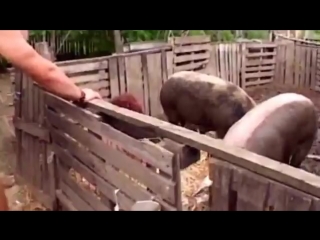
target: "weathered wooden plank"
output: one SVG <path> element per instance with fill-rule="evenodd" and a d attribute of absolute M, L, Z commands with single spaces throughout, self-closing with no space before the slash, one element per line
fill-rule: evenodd
<path fill-rule="evenodd" d="M 59 170 L 59 178 L 60 176 L 62 182 L 64 182 L 67 186 L 71 188 L 74 193 L 76 194 L 84 201 L 94 210 L 99 211 L 110 211 L 110 209 L 106 206 L 95 196 L 93 192 L 90 192 L 82 187 L 73 180 L 70 177 L 68 171 L 70 170 L 63 165 L 60 162 L 58 172 Z"/>
<path fill-rule="evenodd" d="M 33 142 L 34 140 L 34 150 L 33 157 L 35 161 L 35 163 L 33 166 L 34 170 L 32 171 L 34 172 L 33 179 L 34 184 L 37 188 L 42 189 L 41 175 L 42 173 L 40 170 L 40 144 L 41 144 L 38 138 L 34 136 Z M 40 89 L 39 89 L 38 85 L 34 84 L 33 89 L 33 103 L 32 101 L 33 107 L 33 116 L 32 120 L 35 125 L 39 127 L 39 118 L 38 120 L 39 114 L 39 94 Z"/>
<path fill-rule="evenodd" d="M 75 76 L 70 78 L 75 82 L 75 84 L 79 85 L 90 82 L 99 81 L 105 79 L 109 79 L 109 74 L 106 72 L 100 73 L 97 71 L 98 72 L 87 74 L 83 74 L 79 76 Z"/>
<path fill-rule="evenodd" d="M 103 80 L 99 81 L 95 81 L 89 82 L 78 86 L 81 88 L 88 88 L 92 89 L 96 91 L 100 91 L 100 90 L 109 88 L 110 86 L 110 82 L 107 80 Z"/>
<path fill-rule="evenodd" d="M 243 149 L 237 149 L 227 146 L 221 141 L 214 139 L 175 125 L 153 118 L 130 111 L 126 109 L 119 108 L 107 102 L 99 100 L 94 100 L 87 104 L 93 109 L 122 120 L 134 124 L 155 129 L 158 134 L 163 137 L 169 138 L 173 140 L 202 150 L 208 152 L 214 156 L 214 157 L 222 159 L 232 164 L 234 164 L 263 176 L 283 183 L 287 185 L 317 197 L 320 197 L 320 178 L 314 175 L 299 169 L 295 168 L 247 151 Z"/>
<path fill-rule="evenodd" d="M 245 91 L 246 84 L 246 80 L 245 75 L 246 67 L 251 65 L 248 65 L 246 57 L 246 46 L 245 44 L 241 44 L 240 47 L 240 54 L 239 54 L 241 57 L 241 62 L 240 60 L 241 64 L 240 63 L 241 72 L 240 87 L 244 89 Z M 260 65 L 258 64 L 260 63 L 256 64 L 256 65 Z"/>
<path fill-rule="evenodd" d="M 111 98 L 118 96 L 120 92 L 120 89 L 118 75 L 118 63 L 117 58 L 110 58 L 109 61 L 109 72 L 110 84 Z"/>
<path fill-rule="evenodd" d="M 63 119 L 51 111 L 47 111 L 47 116 L 52 125 L 60 129 L 75 139 L 88 148 L 93 152 L 103 158 L 107 162 L 117 168 L 122 170 L 132 177 L 136 179 L 155 192 L 162 195 L 162 197 L 169 201 L 174 203 L 175 199 L 173 189 L 174 184 L 169 180 L 148 169 L 144 168 L 136 159 L 141 160 L 145 160 L 147 163 L 150 159 L 149 158 L 145 159 L 141 159 L 140 156 L 136 156 L 131 153 L 129 154 L 134 156 L 129 156 L 123 152 L 116 150 L 109 145 L 105 143 L 91 134 L 87 132 L 77 125 Z M 141 156 L 143 153 L 141 150 Z"/>
<path fill-rule="evenodd" d="M 175 67 L 175 72 L 182 71 L 193 71 L 199 68 L 204 67 L 209 63 L 209 59 L 207 60 L 206 60 L 199 62 L 192 62 L 184 65 L 178 66 Z"/>
<path fill-rule="evenodd" d="M 150 107 L 150 102 L 149 98 L 151 97 L 150 92 L 149 82 L 148 65 L 147 60 L 147 56 L 146 54 L 142 54 L 141 57 L 142 68 L 143 86 L 143 92 L 144 96 L 143 98 L 145 114 L 150 115 L 151 113 L 151 109 L 150 111 L 151 105 Z M 173 64 L 171 61 L 171 66 L 172 68 Z"/>
<path fill-rule="evenodd" d="M 35 145 L 34 143 L 36 139 L 31 135 L 27 135 L 28 140 L 28 149 L 27 154 L 29 155 L 28 170 L 28 180 L 33 186 L 37 187 L 36 183 L 34 181 L 34 177 L 36 173 L 35 170 L 34 166 L 39 164 L 38 163 L 38 162 L 34 155 L 35 151 Z M 27 102 L 28 108 L 28 112 L 26 120 L 28 122 L 33 122 L 34 117 L 33 116 L 34 112 L 34 107 L 33 100 L 35 96 L 34 95 L 34 86 L 33 81 L 30 77 L 29 80 L 27 93 L 29 96 L 28 97 L 28 104 Z"/>
<path fill-rule="evenodd" d="M 278 83 L 282 83 L 284 79 L 282 77 L 282 73 L 281 75 L 282 69 L 281 60 L 282 62 L 283 58 L 282 60 L 283 50 L 285 47 L 286 46 L 282 45 L 279 44 L 277 48 L 276 64 L 275 68 L 276 66 L 275 76 L 276 74 L 276 80 Z M 259 68 L 258 66 L 257 68 Z"/>
<path fill-rule="evenodd" d="M 221 78 L 220 64 L 219 57 L 219 44 L 214 44 L 214 50 L 213 48 L 214 53 L 213 51 L 214 54 L 216 66 L 216 76 L 220 77 Z"/>
<path fill-rule="evenodd" d="M 300 85 L 298 86 L 305 87 L 306 87 L 306 77 L 305 73 L 306 57 L 306 46 L 301 46 L 300 63 Z"/>
<path fill-rule="evenodd" d="M 309 211 L 320 211 L 320 199 L 314 198 L 313 197 L 312 201 Z"/>
<path fill-rule="evenodd" d="M 161 53 L 161 62 L 162 78 L 162 82 L 163 84 L 166 80 L 167 82 L 168 76 L 168 72 L 167 61 L 166 57 L 167 59 L 167 55 L 165 50 L 162 50 Z"/>
<path fill-rule="evenodd" d="M 274 183 L 270 183 L 268 198 L 266 204 L 268 210 L 277 211 L 306 211 L 310 209 L 311 205 L 311 199 L 307 197 L 302 193 L 294 189 L 290 188 L 289 188 L 278 183 Z"/>
<path fill-rule="evenodd" d="M 77 211 L 77 210 L 74 206 L 73 204 L 61 190 L 56 190 L 56 194 L 57 198 L 60 202 L 60 205 L 62 205 L 62 209 L 64 210 L 71 211 Z"/>
<path fill-rule="evenodd" d="M 311 89 L 315 89 L 315 87 L 317 80 L 316 74 L 319 70 L 319 68 L 315 65 L 317 64 L 314 64 L 316 62 L 318 54 L 318 48 L 313 48 L 312 51 L 311 62 L 313 63 L 311 70 Z"/>
<path fill-rule="evenodd" d="M 276 63 L 275 59 L 266 59 L 264 60 L 247 60 L 245 66 L 248 67 L 252 66 L 265 65 L 275 64 Z"/>
<path fill-rule="evenodd" d="M 217 73 L 216 67 L 215 56 L 214 52 L 215 50 L 215 46 L 212 46 L 212 49 L 209 54 L 210 55 L 208 64 L 206 69 L 206 73 L 212 75 L 216 75 Z"/>
<path fill-rule="evenodd" d="M 284 82 L 286 84 L 293 85 L 294 78 L 293 74 L 294 68 L 294 44 L 290 42 L 291 43 L 286 43 L 286 64 L 285 66 L 286 70 Z"/>
<path fill-rule="evenodd" d="M 220 66 L 221 66 L 220 69 L 221 78 L 225 80 L 227 80 L 226 78 L 226 74 L 225 57 L 225 44 L 219 44 L 219 50 Z"/>
<path fill-rule="evenodd" d="M 231 82 L 237 85 L 238 87 L 239 85 L 238 76 L 237 71 L 238 73 L 237 62 L 237 44 L 232 44 L 231 47 L 231 72 L 232 76 L 231 78 Z"/>
<path fill-rule="evenodd" d="M 93 71 L 96 71 L 104 69 L 108 69 L 108 65 L 109 65 L 107 60 L 103 60 L 103 61 L 92 62 L 86 63 L 81 63 L 79 64 L 75 63 L 71 65 L 61 66 L 61 69 L 68 75 L 78 74 L 81 73 Z"/>
<path fill-rule="evenodd" d="M 202 51 L 210 51 L 211 49 L 211 48 L 210 44 L 204 44 L 202 45 L 192 45 L 188 46 L 174 47 L 173 51 L 175 54 L 184 53 L 188 53 Z"/>
<path fill-rule="evenodd" d="M 173 68 L 174 64 L 173 63 L 174 57 L 173 57 L 174 55 L 172 51 L 168 51 L 166 52 L 167 62 L 167 66 L 168 78 L 173 72 Z"/>
<path fill-rule="evenodd" d="M 310 88 L 311 86 L 311 71 L 312 65 L 311 65 L 312 63 L 311 62 L 312 48 L 308 47 L 306 47 L 306 55 L 305 72 L 305 79 L 306 77 L 305 83 L 305 87 L 306 87 Z"/>
<path fill-rule="evenodd" d="M 282 45 L 281 63 L 280 67 L 281 67 L 280 71 L 281 77 L 281 83 L 285 83 L 285 77 L 288 70 L 289 72 L 289 69 L 286 69 L 286 65 L 287 59 L 286 57 L 287 53 L 287 49 L 286 45 Z"/>
<path fill-rule="evenodd" d="M 143 82 L 142 67 L 141 56 L 137 55 L 139 56 L 133 56 L 125 58 L 126 70 L 127 87 L 127 91 L 132 94 L 136 97 L 140 104 L 145 105 L 143 93 Z"/>
<path fill-rule="evenodd" d="M 69 153 L 65 151 L 60 147 L 54 143 L 53 148 L 58 157 L 61 158 L 60 165 L 61 163 L 67 167 L 72 168 L 77 172 L 89 182 L 97 187 L 101 193 L 107 197 L 115 203 L 118 203 L 121 209 L 125 210 L 129 210 L 134 203 L 134 202 L 123 194 L 120 189 L 118 193 L 116 199 L 115 193 L 118 189 L 114 187 L 104 180 L 98 176 L 84 165 L 76 160 Z M 65 189 L 61 188 L 63 191 Z M 66 194 L 69 198 L 68 194 Z"/>
<path fill-rule="evenodd" d="M 112 167 L 110 165 L 106 164 L 100 159 L 91 153 L 87 151 L 82 147 L 74 141 L 70 139 L 65 137 L 60 131 L 56 130 L 52 130 L 52 136 L 55 142 L 58 142 L 73 155 L 83 164 L 96 174 L 122 191 L 128 196 L 136 201 L 150 199 L 157 199 L 157 197 L 153 195 L 149 192 L 131 180 L 123 174 L 116 170 Z M 159 199 L 157 200 L 161 205 L 164 210 L 174 210 L 176 209 L 163 201 L 164 200 Z"/>
<path fill-rule="evenodd" d="M 275 65 L 271 65 L 269 66 L 262 66 L 252 67 L 248 67 L 245 69 L 246 73 L 250 72 L 263 71 L 268 71 L 266 70 L 274 71 L 275 69 Z"/>
<path fill-rule="evenodd" d="M 232 193 L 230 188 L 232 179 L 232 168 L 228 167 L 228 163 L 222 161 L 214 158 L 211 158 L 209 165 L 209 169 L 210 179 L 212 182 L 212 184 L 209 191 L 210 191 L 209 198 L 210 196 L 209 202 L 210 210 L 215 211 L 224 211 L 233 210 L 232 207 L 236 205 L 236 201 L 232 201 Z"/>
<path fill-rule="evenodd" d="M 237 76 L 238 86 L 241 86 L 241 68 L 243 63 L 242 62 L 241 49 L 242 45 L 241 44 L 237 44 L 236 52 L 237 60 L 236 62 L 237 66 Z"/>
<path fill-rule="evenodd" d="M 237 192 L 237 202 L 236 211 L 264 211 L 264 206 L 265 200 L 267 196 L 268 186 L 268 180 L 246 170 L 236 167 L 233 170 L 233 176 L 232 180 L 231 189 Z"/>
<path fill-rule="evenodd" d="M 301 50 L 301 46 L 297 45 L 295 45 L 295 63 L 294 74 L 295 72 L 294 80 L 294 84 L 295 86 L 299 86 L 300 84 L 300 63 L 301 65 L 300 61 L 301 53 L 300 55 Z"/>
<path fill-rule="evenodd" d="M 265 57 L 276 56 L 276 52 L 263 52 L 259 53 L 249 53 L 247 54 L 247 58 L 252 58 Z"/>
<path fill-rule="evenodd" d="M 258 85 L 262 85 L 264 84 L 271 83 L 272 81 L 272 79 L 267 79 L 265 80 L 249 81 L 247 81 L 245 85 L 246 87 Z"/>
<path fill-rule="evenodd" d="M 181 178 L 180 171 L 181 167 L 180 164 L 182 160 L 182 157 L 180 153 L 175 153 L 173 159 L 173 173 L 172 180 L 175 184 L 174 185 L 174 192 L 175 200 L 174 205 L 177 209 L 178 211 L 182 211 L 183 208 L 182 203 L 182 197 Z"/>
<path fill-rule="evenodd" d="M 145 161 L 155 167 L 160 169 L 171 176 L 173 175 L 172 170 L 172 158 L 171 154 L 165 154 L 161 149 L 154 147 L 150 147 L 150 145 L 146 144 L 142 141 L 138 141 L 125 134 L 124 134 L 117 130 L 106 124 L 101 124 L 101 135 L 116 142 L 126 149 L 126 151 L 132 154 L 141 159 L 146 159 Z"/>
<path fill-rule="evenodd" d="M 246 79 L 253 78 L 271 77 L 275 76 L 274 75 L 274 72 L 273 71 L 271 72 L 258 72 L 250 73 L 246 73 L 245 76 Z"/>
<path fill-rule="evenodd" d="M 51 209 L 55 210 L 57 206 L 55 203 L 56 197 L 55 193 L 58 180 L 56 176 L 55 162 L 53 158 L 48 157 L 51 152 L 45 141 L 39 141 L 39 148 L 40 154 L 37 160 L 39 165 L 39 170 L 41 185 L 41 189 L 47 196 L 51 198 L 52 203 L 50 207 Z M 38 120 L 39 126 L 47 129 L 46 126 L 44 111 L 45 106 L 44 95 L 43 90 L 38 86 L 39 91 L 38 100 Z M 52 54 L 48 54 L 49 50 L 49 47 L 47 43 L 37 43 L 34 48 L 45 58 L 52 61 Z"/>
<path fill-rule="evenodd" d="M 53 108 L 59 113 L 61 113 L 71 117 L 82 124 L 84 126 L 88 128 L 92 131 L 98 134 L 99 134 L 100 130 L 100 128 L 99 124 L 93 124 L 95 123 L 94 119 L 101 119 L 101 117 L 85 109 L 83 109 L 79 108 L 71 103 L 58 98 L 51 94 L 47 93 L 45 97 L 46 97 L 46 103 L 49 107 Z"/>
<path fill-rule="evenodd" d="M 21 96 L 22 94 L 22 72 L 14 67 L 15 77 L 15 90 L 14 95 L 15 93 L 14 104 L 14 118 L 21 118 L 22 108 Z M 20 163 L 22 154 L 22 131 L 16 128 L 15 129 L 15 135 L 17 143 L 16 148 L 16 157 L 15 161 L 14 166 L 13 166 L 16 171 L 18 175 L 21 175 L 21 165 Z"/>
<path fill-rule="evenodd" d="M 179 63 L 191 61 L 198 60 L 205 60 L 209 59 L 210 55 L 210 52 L 208 51 L 204 52 L 206 53 L 194 54 L 186 55 L 176 56 L 174 59 L 174 63 Z"/>
<path fill-rule="evenodd" d="M 147 66 L 148 74 L 148 80 L 150 99 L 150 111 L 152 116 L 155 116 L 163 111 L 158 97 L 152 97 L 155 96 L 159 96 L 160 90 L 162 86 L 161 65 L 161 54 L 157 53 L 155 54 L 151 54 L 147 55 L 147 62 L 148 68 Z"/>
<path fill-rule="evenodd" d="M 118 57 L 118 74 L 120 86 L 120 92 L 121 94 L 126 92 L 127 88 L 126 83 L 126 78 L 125 71 L 126 67 L 125 62 L 125 58 L 123 57 Z"/>
<path fill-rule="evenodd" d="M 47 104 L 58 112 L 66 115 L 71 117 L 83 126 L 93 132 L 100 135 L 103 134 L 111 138 L 115 141 L 128 145 L 126 148 L 129 152 L 137 156 L 142 159 L 149 164 L 153 166 L 170 175 L 172 175 L 172 161 L 171 156 L 164 153 L 158 149 L 151 148 L 151 149 L 142 142 L 134 139 L 118 131 L 106 124 L 102 124 L 96 121 L 101 118 L 85 110 L 78 108 L 70 103 L 62 100 L 55 97 L 48 93 L 47 100 Z M 49 111 L 49 115 L 52 115 L 51 111 Z"/>
<path fill-rule="evenodd" d="M 79 211 L 93 211 L 94 209 L 87 203 L 78 196 L 68 185 L 63 182 L 60 182 L 60 187 L 62 191 L 72 203 L 75 208 Z"/>
<path fill-rule="evenodd" d="M 230 49 L 230 44 L 225 44 L 225 49 L 224 53 L 225 57 L 225 68 L 226 80 L 229 81 L 230 81 L 230 76 L 231 70 L 229 61 Z"/>

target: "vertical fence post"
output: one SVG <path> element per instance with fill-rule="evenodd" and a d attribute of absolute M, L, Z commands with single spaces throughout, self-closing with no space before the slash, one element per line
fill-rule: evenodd
<path fill-rule="evenodd" d="M 240 47 L 241 51 L 240 50 L 241 54 L 241 68 L 240 83 L 240 87 L 245 90 L 246 86 L 245 85 L 245 77 L 246 61 L 246 43 L 241 43 Z"/>
<path fill-rule="evenodd" d="M 42 158 L 37 161 L 40 161 L 47 166 L 48 171 L 47 176 L 43 176 L 42 180 L 43 179 L 47 179 L 48 185 L 43 189 L 50 198 L 52 204 L 51 209 L 56 211 L 57 207 L 56 188 L 58 180 L 56 174 L 56 160 L 54 154 L 50 149 L 49 144 L 42 142 L 40 158 Z M 35 48 L 38 53 L 45 58 L 52 61 L 54 57 L 47 42 L 40 42 L 35 44 Z M 42 108 L 42 112 L 44 113 L 45 107 L 45 98 L 44 91 L 40 89 L 37 90 L 40 91 L 39 107 Z M 40 120 L 40 125 L 47 129 L 47 124 L 44 115 Z M 42 175 L 46 173 L 41 172 Z"/>

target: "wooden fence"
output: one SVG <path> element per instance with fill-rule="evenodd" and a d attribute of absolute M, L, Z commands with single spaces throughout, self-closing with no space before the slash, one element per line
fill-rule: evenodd
<path fill-rule="evenodd" d="M 307 193 L 311 203 L 318 201 L 320 182 L 318 177 L 302 173 L 259 156 L 251 155 L 245 151 L 240 151 L 228 148 L 220 142 L 180 127 L 174 126 L 151 117 L 142 115 L 99 101 L 89 104 L 89 110 L 80 109 L 65 101 L 44 92 L 25 75 L 18 72 L 15 76 L 15 123 L 17 143 L 17 157 L 16 168 L 17 176 L 31 187 L 37 199 L 50 208 L 56 209 L 58 202 L 63 209 L 75 210 L 79 209 L 114 210 L 116 204 L 123 210 L 127 210 L 137 201 L 153 198 L 166 210 L 181 210 L 180 179 L 179 175 L 181 156 L 168 151 L 150 142 L 146 143 L 117 131 L 110 122 L 106 122 L 96 113 L 104 113 L 110 118 L 138 129 L 148 131 L 158 137 L 165 137 L 210 153 L 216 159 L 240 166 L 240 172 L 253 171 L 260 176 L 257 181 L 267 181 L 269 187 L 272 181 L 279 181 L 294 191 Z M 161 86 L 171 73 L 183 69 L 177 64 L 182 58 L 187 70 L 197 70 L 217 75 L 245 88 L 271 83 L 274 78 L 279 81 L 275 74 L 282 71 L 274 60 L 280 58 L 282 51 L 276 52 L 275 43 L 218 44 L 211 46 L 208 42 L 197 42 L 199 38 L 189 38 L 190 43 L 177 39 L 173 40 L 174 46 L 90 59 L 56 63 L 81 87 L 89 87 L 99 91 L 105 99 L 116 96 L 124 92 L 132 92 L 143 104 L 146 114 L 157 117 L 162 111 L 158 97 Z M 94 188 L 93 192 L 74 185 L 73 179 L 81 174 Z M 211 190 L 212 197 L 227 193 L 218 186 L 218 180 Z M 36 47 L 41 54 L 50 57 L 44 43 L 39 43 Z M 238 191 L 248 191 L 243 187 L 236 190 L 239 201 L 249 194 L 242 194 Z M 214 178 L 220 177 L 219 163 L 212 162 L 218 166 Z M 202 51 L 192 45 L 205 44 Z M 192 49 L 198 49 L 185 56 L 178 54 L 188 52 Z M 304 183 L 294 179 L 298 177 L 307 179 Z M 247 174 L 239 174 L 237 178 L 246 178 Z M 212 48 L 212 54 L 206 54 Z M 238 206 L 238 210 L 247 208 Z M 228 199 L 233 197 L 225 195 Z"/>
<path fill-rule="evenodd" d="M 55 114 L 55 110 L 59 109 L 59 113 L 64 111 L 59 104 L 60 100 L 50 104 L 44 97 L 44 92 L 25 75 L 18 72 L 15 76 L 15 91 L 16 95 L 14 124 L 16 129 L 17 147 L 17 157 L 16 166 L 17 178 L 29 185 L 38 199 L 47 206 L 51 208 L 55 206 L 57 191 L 57 181 L 58 177 L 52 150 L 59 155 L 56 151 L 64 150 L 54 145 L 50 144 L 49 129 L 60 127 L 69 126 L 70 130 L 75 128 L 67 123 L 57 126 L 53 122 L 50 126 L 45 122 L 45 118 L 54 118 L 63 123 L 71 117 L 67 114 L 68 118 Z M 146 113 L 154 116 L 161 112 L 161 108 L 159 100 L 156 96 L 160 90 L 162 84 L 172 72 L 173 55 L 170 47 L 159 49 L 133 53 L 129 53 L 98 58 L 56 63 L 81 87 L 89 87 L 99 91 L 104 98 L 110 98 L 128 91 L 134 94 L 143 103 Z M 170 190 L 170 199 L 172 208 L 181 209 L 181 201 L 175 200 L 180 198 L 181 192 L 177 195 Z M 47 57 L 51 57 L 43 42 L 36 45 L 37 50 Z M 81 125 L 92 131 L 92 126 L 87 124 L 88 120 L 86 116 L 84 122 L 80 122 L 81 119 L 75 119 Z M 175 179 L 178 170 L 172 170 L 171 174 L 167 173 L 167 178 Z M 159 156 L 173 159 L 174 155 L 168 151 Z M 151 186 L 147 185 L 148 189 L 156 188 L 154 192 L 158 195 L 157 189 L 167 187 L 155 185 Z M 154 146 L 143 146 L 145 151 L 148 147 L 153 154 L 157 152 Z M 127 152 L 131 153 L 130 146 L 126 147 L 126 142 L 120 141 Z M 62 139 L 56 136 L 53 140 L 57 146 Z M 97 142 L 95 138 L 90 135 L 84 135 L 84 139 L 90 139 Z M 59 192 L 58 195 L 64 197 L 73 193 Z M 127 162 L 131 166 L 139 170 L 139 165 Z M 114 199 L 106 193 L 106 197 L 115 204 Z M 101 135 L 96 139 L 105 139 L 107 135 Z M 106 176 L 98 173 L 97 180 Z M 179 187 L 178 182 L 169 186 Z M 160 181 L 161 177 L 153 177 Z M 112 181 L 110 177 L 105 181 Z M 130 198 L 138 195 L 129 195 Z M 164 183 L 170 181 L 163 179 Z M 137 140 L 132 139 L 132 144 Z M 68 191 L 66 186 L 63 190 Z M 75 114 L 85 114 L 79 112 Z M 169 166 L 174 166 L 168 162 Z"/>
<path fill-rule="evenodd" d="M 276 44 L 272 43 L 230 43 L 228 44 L 213 44 L 209 62 L 207 68 L 202 72 L 205 72 L 214 75 L 231 82 L 245 89 L 250 87 L 254 87 L 270 83 L 273 81 L 275 70 L 276 60 L 275 62 L 276 52 Z"/>
<path fill-rule="evenodd" d="M 295 86 L 298 87 L 309 88 L 313 90 L 320 91 L 320 78 L 318 77 L 320 74 L 318 65 L 319 59 L 318 50 L 319 46 L 311 44 L 308 44 L 290 41 L 283 41 L 278 44 L 277 58 L 276 61 L 277 62 L 275 80 L 277 83 Z"/>
<path fill-rule="evenodd" d="M 114 210 L 116 204 L 122 210 L 130 210 L 136 201 L 155 199 L 160 203 L 162 210 L 181 210 L 180 169 L 177 159 L 173 154 L 158 147 L 150 142 L 139 141 L 117 130 L 104 122 L 96 115 L 90 114 L 68 102 L 48 94 L 46 98 L 47 107 L 46 112 L 52 139 L 52 148 L 57 158 L 56 163 L 57 165 L 55 179 L 60 179 L 56 186 L 56 193 L 62 207 L 67 210 Z M 77 173 L 94 186 L 94 192 L 79 186 L 75 180 Z M 141 161 L 148 164 L 148 169 L 142 165 Z"/>
<path fill-rule="evenodd" d="M 172 45 L 173 55 L 173 72 L 184 71 L 191 71 L 189 70 L 197 71 L 206 68 L 209 62 L 210 55 L 211 51 L 210 36 L 196 36 L 194 37 L 176 37 L 169 40 Z"/>

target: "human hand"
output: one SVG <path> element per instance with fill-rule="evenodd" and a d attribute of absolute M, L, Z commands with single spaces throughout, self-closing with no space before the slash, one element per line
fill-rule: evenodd
<path fill-rule="evenodd" d="M 85 88 L 81 90 L 85 93 L 85 97 L 84 102 L 88 102 L 94 99 L 102 99 L 101 95 L 97 92 L 91 89 Z"/>

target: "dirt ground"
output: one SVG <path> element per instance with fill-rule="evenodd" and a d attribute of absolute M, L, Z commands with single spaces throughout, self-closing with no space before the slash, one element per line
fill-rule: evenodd
<path fill-rule="evenodd" d="M 12 127 L 9 122 L 11 121 L 13 113 L 13 105 L 12 107 L 13 99 L 12 90 L 10 81 L 9 74 L 0 74 L 0 176 L 3 175 L 14 174 L 12 167 L 15 160 L 15 143 L 14 131 Z M 30 195 L 28 189 L 24 186 L 15 184 L 14 186 L 6 190 L 6 194 L 8 198 L 9 202 L 9 206 L 11 210 L 32 210 L 35 205 L 39 206 L 40 204 L 33 200 Z"/>
<path fill-rule="evenodd" d="M 269 86 L 250 89 L 246 92 L 258 103 L 277 95 L 281 93 L 285 93 L 292 92 L 301 94 L 307 97 L 313 101 L 317 110 L 318 114 L 318 128 L 320 128 L 320 93 L 317 93 L 314 91 L 306 89 L 299 89 L 299 88 L 280 85 L 267 85 Z M 320 176 L 320 160 L 310 159 L 307 158 L 302 164 L 301 168 L 307 171 L 315 174 Z M 319 130 L 317 136 L 309 153 L 315 155 L 320 155 L 320 132 Z"/>

